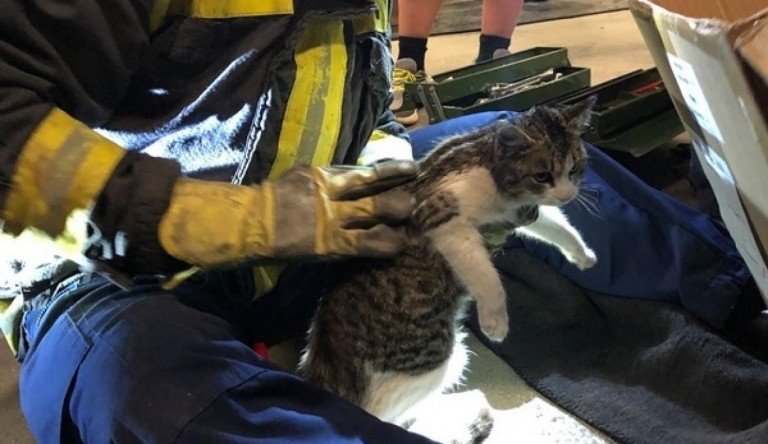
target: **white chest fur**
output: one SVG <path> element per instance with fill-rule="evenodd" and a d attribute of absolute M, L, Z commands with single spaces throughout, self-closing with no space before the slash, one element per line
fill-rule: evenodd
<path fill-rule="evenodd" d="M 521 205 L 504 198 L 500 193 L 489 171 L 484 168 L 476 167 L 460 173 L 454 174 L 448 177 L 440 184 L 440 188 L 450 192 L 458 200 L 461 217 L 473 225 L 478 226 L 489 222 L 506 219 L 509 214 L 521 206 Z"/>

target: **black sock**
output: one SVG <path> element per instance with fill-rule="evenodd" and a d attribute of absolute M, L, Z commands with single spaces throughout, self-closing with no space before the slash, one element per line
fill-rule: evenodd
<path fill-rule="evenodd" d="M 476 61 L 480 62 L 492 59 L 495 51 L 499 49 L 508 49 L 511 39 L 497 36 L 481 34 L 479 40 L 480 43 L 478 56 Z"/>
<path fill-rule="evenodd" d="M 417 70 L 424 70 L 425 54 L 427 50 L 427 38 L 420 38 L 400 36 L 399 39 L 399 43 L 398 60 L 406 58 L 411 58 L 416 62 Z"/>

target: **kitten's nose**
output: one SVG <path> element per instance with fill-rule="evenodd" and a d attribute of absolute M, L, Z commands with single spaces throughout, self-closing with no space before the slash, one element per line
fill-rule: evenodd
<path fill-rule="evenodd" d="M 562 186 L 564 187 L 555 187 L 554 192 L 554 196 L 561 204 L 565 204 L 571 201 L 576 195 L 577 191 L 572 187 L 568 187 Z"/>

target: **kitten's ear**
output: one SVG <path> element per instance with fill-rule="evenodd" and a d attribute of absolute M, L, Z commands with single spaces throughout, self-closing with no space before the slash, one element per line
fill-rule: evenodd
<path fill-rule="evenodd" d="M 580 130 L 584 122 L 597 101 L 597 95 L 593 95 L 580 102 L 566 107 L 561 111 L 566 121 L 569 128 L 575 130 Z"/>
<path fill-rule="evenodd" d="M 498 131 L 496 137 L 496 154 L 503 157 L 507 156 L 520 154 L 527 150 L 535 141 L 529 136 L 519 127 L 512 125 L 506 125 Z"/>

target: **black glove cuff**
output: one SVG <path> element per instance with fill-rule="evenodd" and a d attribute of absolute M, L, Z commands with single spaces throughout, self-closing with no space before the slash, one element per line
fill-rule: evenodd
<path fill-rule="evenodd" d="M 172 257 L 161 248 L 158 236 L 158 226 L 168 207 L 175 182 L 181 175 L 180 167 L 177 162 L 130 151 L 119 163 L 97 200 L 91 216 L 91 224 L 89 228 L 89 244 L 86 249 L 86 256 L 107 266 L 106 269 L 111 269 L 129 276 L 141 274 L 173 274 L 190 266 Z"/>

